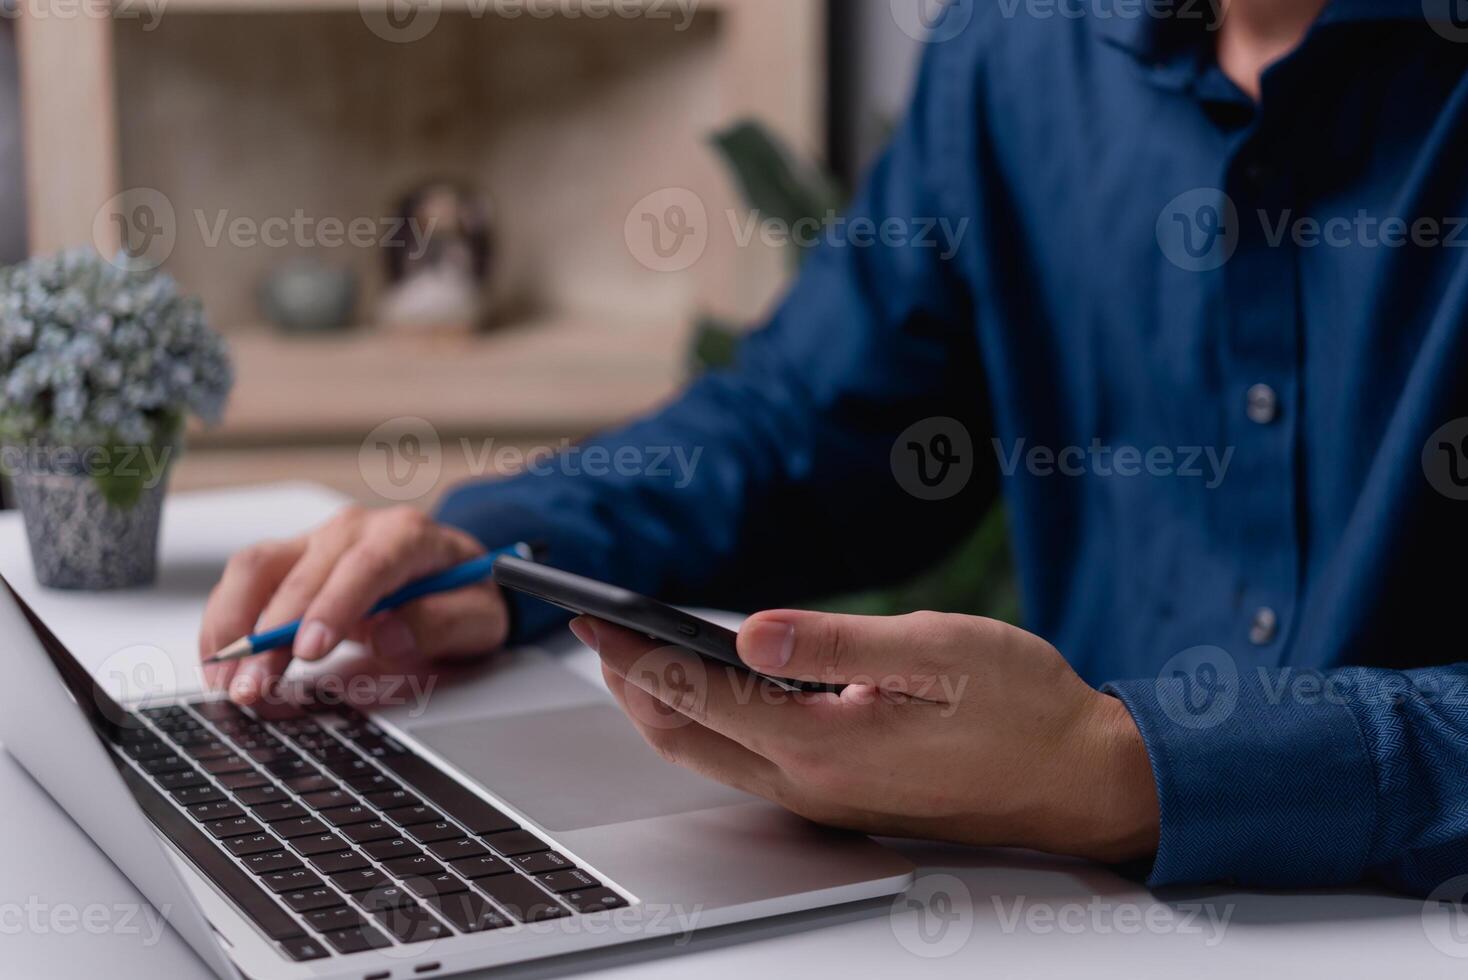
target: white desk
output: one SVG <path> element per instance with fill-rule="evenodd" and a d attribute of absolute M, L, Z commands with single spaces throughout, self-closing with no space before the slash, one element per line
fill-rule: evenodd
<path fill-rule="evenodd" d="M 946 932 L 937 917 L 907 910 L 792 931 L 777 924 L 746 941 L 693 944 L 680 955 L 636 956 L 591 969 L 600 980 L 680 980 L 691 975 L 711 978 L 940 977 L 963 978 L 1091 976 L 1461 977 L 1468 964 L 1468 929 L 1454 942 L 1447 912 L 1409 898 L 1354 892 L 1278 895 L 1210 890 L 1158 897 L 1098 867 L 1018 853 L 899 843 L 925 871 L 918 893 L 939 887 L 953 899 L 930 907 L 949 912 Z M 205 970 L 180 939 L 166 931 L 153 942 L 140 915 L 131 928 L 97 929 L 96 923 L 122 920 L 86 908 L 137 905 L 138 893 L 7 754 L 0 758 L 0 978 L 73 977 L 150 978 L 203 976 Z M 202 601 L 229 553 L 252 540 L 301 531 L 331 514 L 340 500 L 317 488 L 297 485 L 258 490 L 175 496 L 166 514 L 161 582 L 149 591 L 103 595 L 45 592 L 33 582 L 19 518 L 0 514 L 0 570 L 83 661 L 94 670 L 136 644 L 160 647 L 185 687 L 197 686 L 195 638 Z M 565 654 L 598 678 L 593 655 L 568 649 Z M 37 931 L 26 923 L 37 914 L 45 926 Z"/>

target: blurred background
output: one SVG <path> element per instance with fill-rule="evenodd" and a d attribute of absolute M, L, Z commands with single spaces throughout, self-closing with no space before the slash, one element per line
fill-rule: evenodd
<path fill-rule="evenodd" d="M 172 274 L 228 339 L 238 379 L 222 425 L 193 428 L 171 479 L 174 491 L 306 479 L 371 503 L 384 500 L 362 459 L 383 438 L 438 439 L 441 473 L 411 501 L 426 507 L 456 481 L 513 472 L 528 458 L 649 410 L 671 396 L 694 373 L 725 362 L 786 288 L 804 250 L 780 239 L 803 219 L 830 220 L 900 117 L 922 49 L 922 15 L 931 0 L 115 0 L 110 18 L 49 0 L 0 0 L 0 265 L 81 244 Z M 853 599 L 861 608 L 1010 608 L 1002 516 L 997 514 L 956 561 L 901 595 Z"/>

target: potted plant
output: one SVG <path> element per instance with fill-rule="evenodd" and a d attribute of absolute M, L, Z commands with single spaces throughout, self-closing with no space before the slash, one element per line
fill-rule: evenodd
<path fill-rule="evenodd" d="M 183 424 L 191 413 L 209 423 L 218 422 L 234 378 L 223 340 L 207 326 L 199 301 L 181 295 L 171 277 L 112 264 L 90 250 L 73 250 L 0 269 L 0 471 L 7 476 L 24 519 L 37 578 L 46 586 L 75 589 L 108 589 L 145 585 L 155 578 L 159 520 L 168 471 L 181 445 Z"/>

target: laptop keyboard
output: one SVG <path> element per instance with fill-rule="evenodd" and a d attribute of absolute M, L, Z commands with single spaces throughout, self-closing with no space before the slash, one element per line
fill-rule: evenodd
<path fill-rule="evenodd" d="M 626 899 L 359 714 L 350 711 L 298 720 L 266 722 L 227 701 L 199 701 L 141 710 L 117 740 L 135 767 L 122 772 L 157 826 L 284 954 L 297 961 L 439 939 L 625 906 Z"/>

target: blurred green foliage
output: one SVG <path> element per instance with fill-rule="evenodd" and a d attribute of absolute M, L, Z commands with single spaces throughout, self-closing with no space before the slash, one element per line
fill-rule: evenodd
<path fill-rule="evenodd" d="M 1003 503 L 997 504 L 947 559 L 899 587 L 831 598 L 815 606 L 832 611 L 873 615 L 892 615 L 923 609 L 987 616 L 1018 623 L 1020 606 Z M 730 169 L 749 206 L 756 214 L 791 227 L 798 221 L 813 218 L 824 221 L 829 213 L 842 211 L 844 195 L 837 180 L 814 165 L 800 161 L 771 131 L 758 122 L 745 121 L 714 135 L 712 141 Z M 740 326 L 707 315 L 699 319 L 690 353 L 691 367 L 696 372 L 733 364 L 744 331 Z M 807 254 L 802 247 L 790 245 L 791 265 L 797 270 Z"/>

